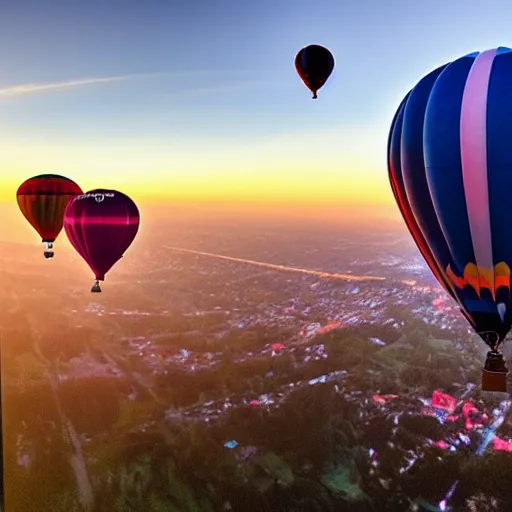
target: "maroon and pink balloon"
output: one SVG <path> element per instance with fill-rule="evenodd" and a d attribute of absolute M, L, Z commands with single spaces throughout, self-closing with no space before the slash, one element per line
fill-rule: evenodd
<path fill-rule="evenodd" d="M 88 265 L 94 274 L 95 280 L 91 292 L 102 292 L 98 281 L 104 281 L 105 275 L 124 254 L 135 238 L 139 228 L 140 218 L 139 210 L 132 199 L 118 190 L 96 189 L 76 197 L 68 203 L 64 217 L 64 229 L 72 245 Z"/>

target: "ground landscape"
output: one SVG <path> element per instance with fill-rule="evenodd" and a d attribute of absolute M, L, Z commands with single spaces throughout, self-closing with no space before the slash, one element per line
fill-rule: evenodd
<path fill-rule="evenodd" d="M 501 510 L 512 498 L 507 476 L 512 469 L 512 422 L 508 421 L 509 400 L 505 396 L 480 392 L 480 368 L 486 351 L 453 303 L 436 283 L 405 231 L 362 231 L 343 227 L 247 221 L 204 221 L 156 222 L 143 233 L 104 283 L 102 294 L 89 294 L 92 279 L 86 266 L 65 246 L 59 247 L 53 262 L 45 261 L 37 244 L 3 244 L 0 257 L 3 279 L 1 302 L 5 476 L 7 510 L 15 512 L 132 511 L 156 512 L 263 511 L 358 511 L 445 510 Z"/>

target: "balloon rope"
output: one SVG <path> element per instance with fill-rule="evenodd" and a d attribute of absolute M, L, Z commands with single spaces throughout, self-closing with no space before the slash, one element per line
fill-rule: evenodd
<path fill-rule="evenodd" d="M 502 342 L 499 337 L 499 336 L 496 332 L 492 331 L 483 331 L 478 333 L 491 348 L 492 351 L 497 352 L 498 352 L 498 349 Z"/>

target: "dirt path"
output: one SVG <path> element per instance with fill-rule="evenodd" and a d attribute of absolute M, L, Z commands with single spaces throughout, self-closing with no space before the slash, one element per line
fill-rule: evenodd
<path fill-rule="evenodd" d="M 58 393 L 59 380 L 53 369 L 53 364 L 42 353 L 39 345 L 37 333 L 34 332 L 34 352 L 44 365 L 54 397 L 64 437 L 72 452 L 69 457 L 69 462 L 74 472 L 76 478 L 79 494 L 79 500 L 84 510 L 91 510 L 94 504 L 94 497 L 88 474 L 82 449 L 77 433 L 72 423 L 66 415 L 62 407 Z"/>

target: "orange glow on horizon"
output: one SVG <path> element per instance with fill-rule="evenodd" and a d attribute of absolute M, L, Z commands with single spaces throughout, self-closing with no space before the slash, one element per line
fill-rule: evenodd
<path fill-rule="evenodd" d="M 315 205 L 331 204 L 344 205 L 390 205 L 395 203 L 388 183 L 382 179 L 362 178 L 360 173 L 352 179 L 343 173 L 336 177 L 329 175 L 327 180 L 320 175 L 318 180 L 314 180 L 314 173 L 310 176 L 299 175 L 295 177 L 290 173 L 266 173 L 259 176 L 235 177 L 226 174 L 217 176 L 212 172 L 209 176 L 201 175 L 194 179 L 186 175 L 170 179 L 166 176 L 159 180 L 154 179 L 144 182 L 128 177 L 124 179 L 106 179 L 102 182 L 97 180 L 78 179 L 71 173 L 67 174 L 86 191 L 95 188 L 113 188 L 122 191 L 135 199 L 142 198 L 151 202 L 219 202 L 236 203 L 304 204 Z M 7 203 L 15 199 L 17 190 L 22 181 L 31 176 L 51 171 L 43 171 L 24 175 L 20 178 L 6 178 L 0 185 L 0 202 Z"/>
<path fill-rule="evenodd" d="M 135 199 L 144 198 L 149 201 L 212 202 L 282 204 L 297 204 L 390 205 L 394 202 L 388 180 L 385 159 L 385 138 L 379 130 L 374 133 L 370 130 L 355 127 L 351 129 L 340 128 L 312 133 L 284 133 L 268 139 L 255 139 L 248 142 L 220 141 L 213 139 L 154 141 L 139 139 L 122 141 L 76 141 L 61 139 L 42 141 L 36 137 L 23 140 L 2 139 L 3 150 L 0 156 L 0 170 L 5 177 L 0 186 L 0 202 L 12 201 L 20 182 L 37 174 L 50 173 L 61 174 L 72 179 L 85 191 L 97 188 L 119 189 Z"/>

